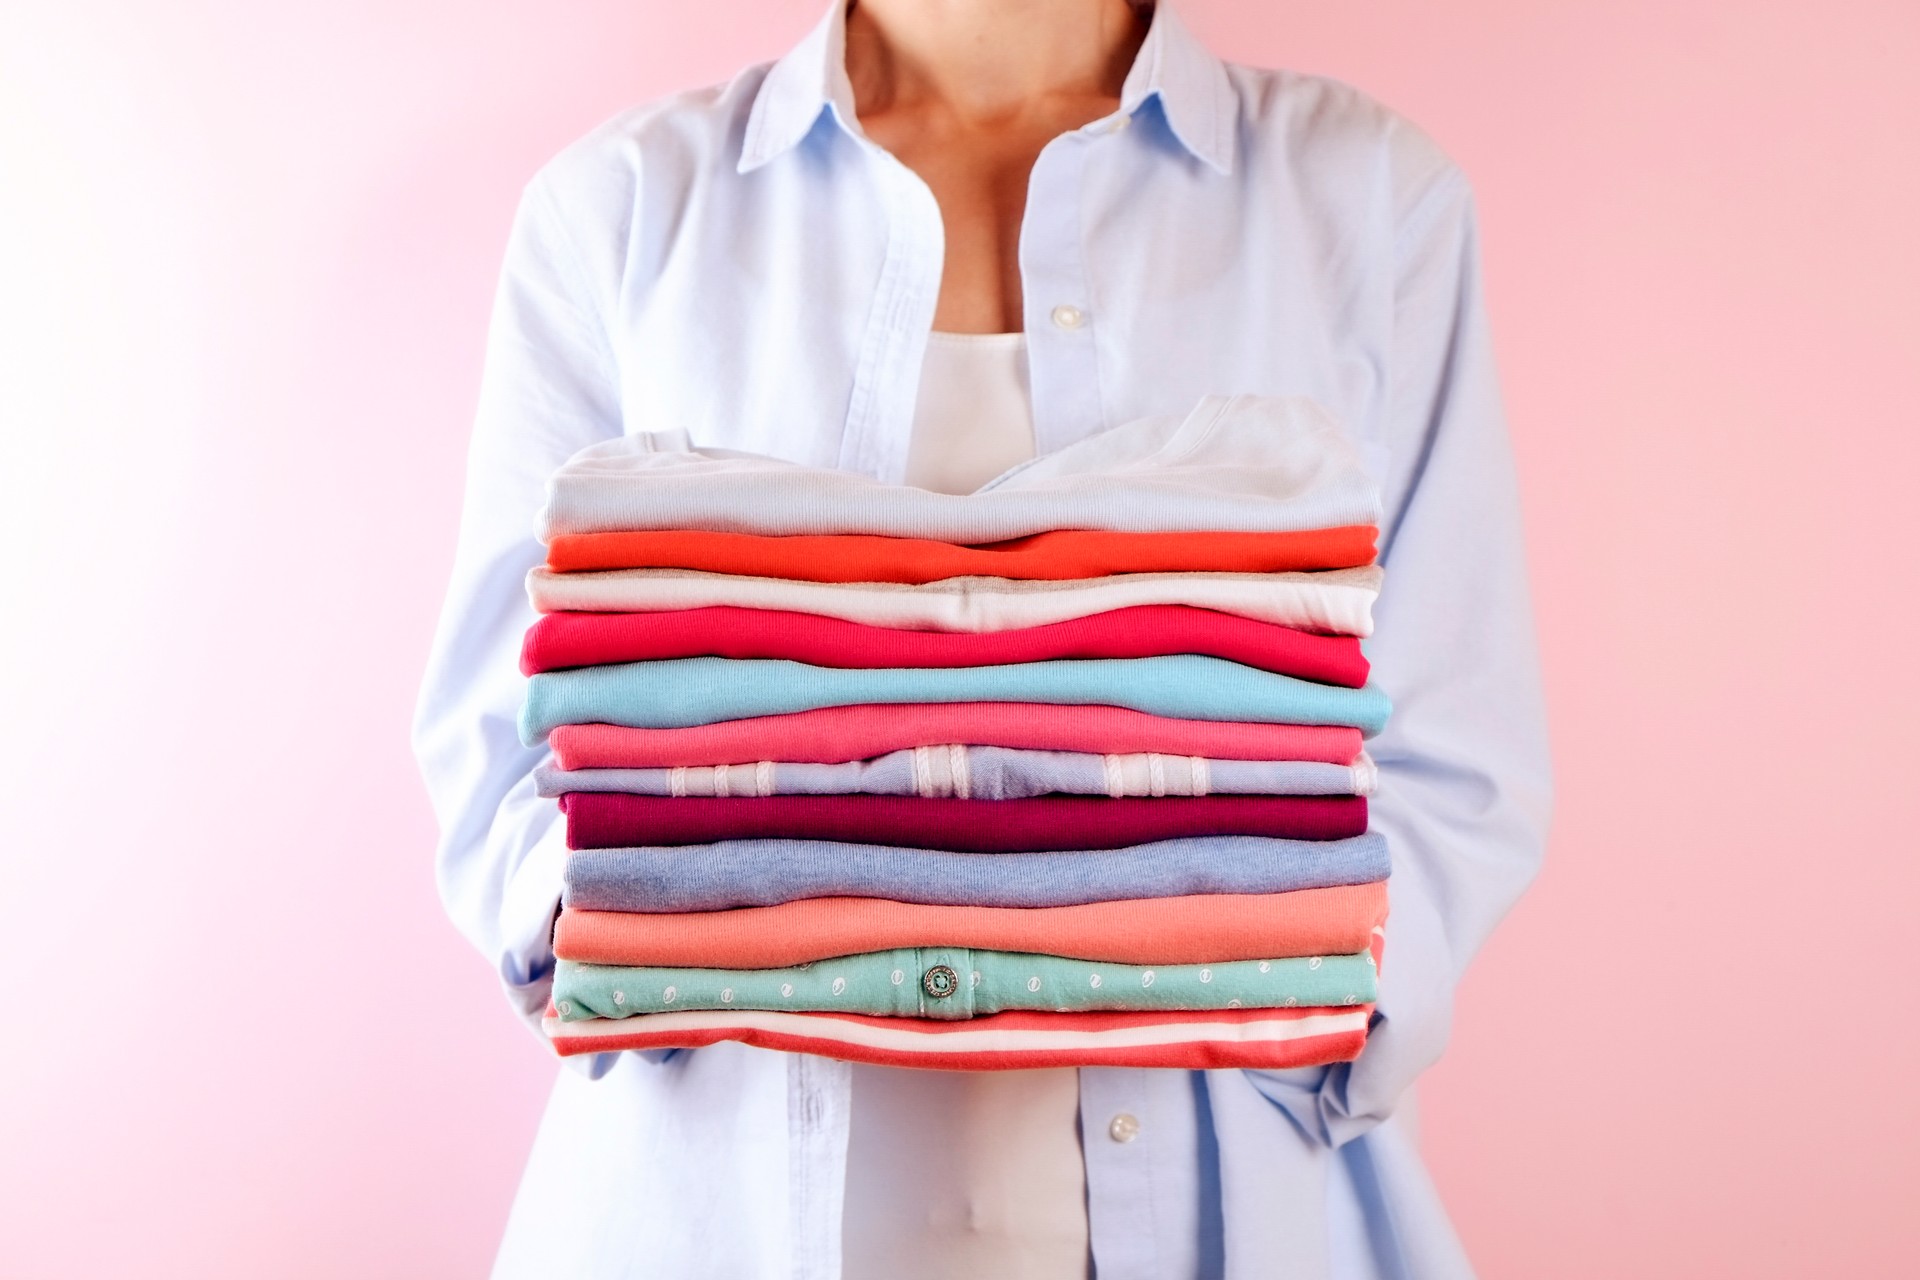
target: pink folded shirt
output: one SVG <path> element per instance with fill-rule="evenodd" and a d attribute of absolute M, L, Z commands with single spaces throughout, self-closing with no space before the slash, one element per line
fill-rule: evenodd
<path fill-rule="evenodd" d="M 1024 703 L 956 703 L 948 704 L 855 705 L 728 721 L 688 728 L 646 729 L 596 723 L 554 727 L 548 741 L 561 768 L 664 768 L 777 760 L 798 763 L 838 763 L 875 757 L 898 750 L 951 744 L 1114 754 L 1155 753 L 1244 760 L 1296 760 L 1351 765 L 1363 749 L 1362 733 L 1351 727 L 1242 723 L 1172 719 L 1109 706 L 1070 706 Z"/>
<path fill-rule="evenodd" d="M 1358 688 L 1365 684 L 1369 667 L 1357 638 L 1316 634 L 1207 610 L 1174 606 L 1145 606 L 1116 610 L 1048 625 L 985 633 L 956 633 L 883 627 L 789 611 L 719 607 L 649 613 L 560 612 L 543 616 L 526 634 L 520 663 L 523 674 L 581 666 L 703 656 L 743 659 L 788 659 L 819 666 L 848 668 L 981 666 L 1065 659 L 1122 659 L 1196 653 L 1305 679 Z"/>

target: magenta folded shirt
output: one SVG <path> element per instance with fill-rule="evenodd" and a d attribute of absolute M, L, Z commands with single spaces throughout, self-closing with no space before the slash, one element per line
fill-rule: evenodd
<path fill-rule="evenodd" d="M 840 795 L 737 798 L 643 796 L 634 794 L 573 792 L 560 797 L 571 849 L 703 844 L 726 840 L 784 838 L 851 842 L 966 852 L 1007 853 L 1069 849 L 1111 849 L 1186 837 L 1245 835 L 1310 840 L 1333 840 L 1359 836 L 1368 829 L 1367 800 L 1351 796 L 1229 796 L 1122 798 L 1051 796 L 1014 800 L 972 800 L 892 796 Z"/>

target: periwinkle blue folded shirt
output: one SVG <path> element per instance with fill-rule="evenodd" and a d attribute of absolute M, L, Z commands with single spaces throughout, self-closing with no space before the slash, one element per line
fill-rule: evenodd
<path fill-rule="evenodd" d="M 725 841 L 708 845 L 575 851 L 566 858 L 564 903 L 577 909 L 640 912 L 691 912 L 774 905 L 814 897 L 870 897 L 918 904 L 1031 908 L 1205 894 L 1258 894 L 1377 882 L 1389 877 L 1390 860 L 1385 837 L 1372 833 L 1331 842 L 1242 836 L 1173 839 L 1111 850 L 984 854 L 823 841 L 777 839 Z"/>
<path fill-rule="evenodd" d="M 520 723 L 522 741 L 535 746 L 557 725 L 596 722 L 643 728 L 675 728 L 834 706 L 897 703 L 1019 702 L 1076 705 L 1111 705 L 1165 717 L 1204 720 L 1353 726 L 1372 736 L 1385 726 L 1391 703 L 1375 686 L 1353 689 L 1314 683 L 1210 657 L 1179 655 L 1137 659 L 1055 661 L 966 668 L 838 669 L 777 660 L 734 660 L 708 657 L 612 665 L 538 674 L 530 678 Z"/>

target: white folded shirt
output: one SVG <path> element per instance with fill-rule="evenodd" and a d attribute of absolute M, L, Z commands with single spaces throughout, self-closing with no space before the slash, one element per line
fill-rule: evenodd
<path fill-rule="evenodd" d="M 1186 417 L 1142 417 L 1012 469 L 971 495 L 940 494 L 744 452 L 693 447 L 685 432 L 635 434 L 591 446 L 570 458 L 551 479 L 538 530 L 544 542 L 557 535 L 630 530 L 694 529 L 764 535 L 872 534 L 980 545 L 1060 529 L 1131 531 L 1289 531 L 1380 524 L 1379 493 L 1354 442 L 1327 410 L 1307 399 L 1252 396 L 1206 397 Z"/>

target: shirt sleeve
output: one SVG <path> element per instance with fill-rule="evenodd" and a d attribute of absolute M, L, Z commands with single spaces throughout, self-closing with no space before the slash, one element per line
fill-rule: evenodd
<path fill-rule="evenodd" d="M 551 989 L 554 960 L 550 942 L 566 855 L 563 825 L 553 801 L 536 796 L 532 773 L 551 753 L 521 745 L 515 723 L 526 685 L 517 667 L 521 638 L 535 617 L 525 591 L 525 575 L 545 557 L 534 528 L 548 477 L 569 455 L 622 432 L 617 368 L 607 340 L 606 315 L 562 221 L 560 204 L 541 178 L 524 193 L 513 227 L 494 306 L 452 577 L 415 714 L 412 743 L 441 827 L 436 876 L 443 902 L 455 924 L 495 967 L 512 1005 L 537 1030 Z M 604 1062 L 584 1065 L 597 1076 L 612 1062 Z"/>
<path fill-rule="evenodd" d="M 1399 229 L 1393 338 L 1384 424 L 1386 524 L 1382 531 L 1384 584 L 1368 649 L 1375 681 L 1395 702 L 1389 727 L 1369 745 L 1381 771 L 1371 821 L 1388 839 L 1394 861 L 1380 994 L 1367 1045 L 1356 1062 L 1311 1071 L 1250 1073 L 1257 1088 L 1286 1110 L 1310 1137 L 1335 1147 L 1361 1135 L 1388 1116 L 1419 1074 L 1438 1059 L 1448 1039 L 1456 986 L 1477 949 L 1535 876 L 1542 859 L 1550 804 L 1550 777 L 1543 701 L 1524 557 L 1517 486 L 1484 310 L 1473 205 L 1466 182 L 1449 165 L 1429 187 Z"/>

